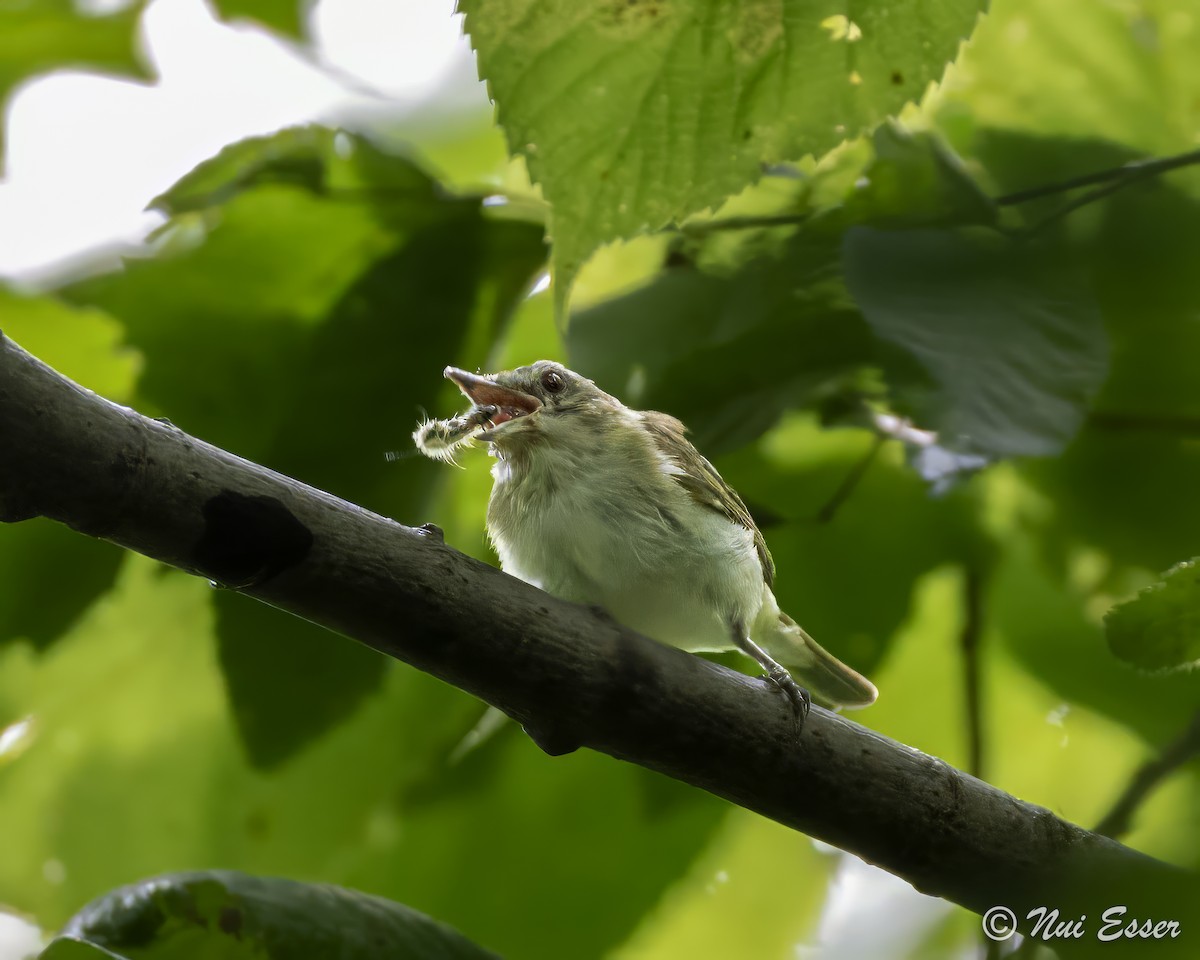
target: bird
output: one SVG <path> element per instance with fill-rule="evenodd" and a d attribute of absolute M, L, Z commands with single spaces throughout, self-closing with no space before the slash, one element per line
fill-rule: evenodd
<path fill-rule="evenodd" d="M 505 572 L 562 599 L 601 607 L 620 623 L 659 642 L 693 652 L 738 649 L 761 665 L 767 679 L 786 695 L 802 725 L 813 699 L 832 707 L 864 707 L 876 701 L 877 689 L 870 681 L 821 647 L 799 624 L 780 609 L 774 593 L 775 567 L 763 536 L 742 499 L 687 438 L 684 423 L 665 413 L 632 409 L 587 378 L 552 360 L 542 360 L 507 371 L 484 375 L 449 366 L 443 372 L 473 404 L 470 411 L 453 421 L 427 421 L 414 434 L 418 447 L 435 459 L 451 459 L 453 447 L 479 439 L 496 459 L 486 521 L 487 533 Z"/>

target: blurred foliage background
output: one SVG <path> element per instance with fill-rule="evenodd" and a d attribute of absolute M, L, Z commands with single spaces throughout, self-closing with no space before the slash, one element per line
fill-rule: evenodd
<path fill-rule="evenodd" d="M 1200 549 L 1200 173 L 1188 165 L 1023 199 L 1012 195 L 1132 162 L 1194 151 L 1200 131 L 1200 10 L 1193 0 L 1038 0 L 869 2 L 857 22 L 813 0 L 733 5 L 705 1 L 581 4 L 463 1 L 467 25 L 503 127 L 488 116 L 291 129 L 229 145 L 155 201 L 165 225 L 118 269 L 36 290 L 0 286 L 4 334 L 87 387 L 237 453 L 409 524 L 436 521 L 456 548 L 495 562 L 483 536 L 488 457 L 472 450 L 458 471 L 414 456 L 408 437 L 420 415 L 456 412 L 444 365 L 495 370 L 546 357 L 564 360 L 631 404 L 677 414 L 758 517 L 777 563 L 780 603 L 824 644 L 876 680 L 880 703 L 853 718 L 1088 827 L 1101 819 L 1141 764 L 1189 728 L 1198 700 L 1194 674 L 1137 672 L 1108 649 L 1103 615 Z M 546 758 L 512 725 L 478 729 L 485 707 L 461 692 L 254 602 L 36 519 L 0 530 L 0 902 L 51 933 L 94 896 L 162 871 L 224 868 L 350 886 L 412 905 L 508 957 L 727 957 L 971 957 L 979 950 L 977 918 L 714 797 L 591 753 Z M 103 16 L 52 0 L 0 11 L 0 91 L 64 64 L 145 73 L 134 38 L 140 4 Z M 1200 860 L 1197 765 L 1184 764 L 1135 813 L 1126 843 L 1186 867 Z M 307 21 L 291 0 L 225 0 L 219 14 L 256 20 L 302 51 Z M 880 414 L 897 413 L 938 438 L 888 430 Z"/>

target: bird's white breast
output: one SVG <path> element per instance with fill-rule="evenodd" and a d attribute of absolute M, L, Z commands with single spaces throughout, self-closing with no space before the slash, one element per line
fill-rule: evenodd
<path fill-rule="evenodd" d="M 753 623 L 763 600 L 765 586 L 751 531 L 695 501 L 670 474 L 680 469 L 657 452 L 647 437 L 644 446 L 621 444 L 631 455 L 620 457 L 601 455 L 584 444 L 545 444 L 521 461 L 500 460 L 493 469 L 495 483 L 489 508 L 488 529 L 505 571 L 564 599 L 601 605 L 621 622 L 660 641 L 692 650 L 717 649 L 729 646 L 731 622 Z"/>

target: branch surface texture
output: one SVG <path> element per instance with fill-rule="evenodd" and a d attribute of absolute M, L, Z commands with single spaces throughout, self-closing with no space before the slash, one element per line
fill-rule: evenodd
<path fill-rule="evenodd" d="M 1186 922 L 1200 895 L 1194 875 L 1131 850 L 836 714 L 814 707 L 798 738 L 791 709 L 770 685 L 635 634 L 595 610 L 559 600 L 446 546 L 436 528 L 409 528 L 198 440 L 173 427 L 106 400 L 57 373 L 0 334 L 0 520 L 11 522 L 42 516 L 225 585 L 405 661 L 477 696 L 515 718 L 550 755 L 586 747 L 656 770 L 846 850 L 909 881 L 917 889 L 983 913 L 997 904 L 1010 908 L 1027 931 L 1026 913 L 1040 905 L 1059 910 L 1064 920 L 1088 915 L 1089 939 L 1053 941 L 1055 949 L 1066 955 L 1169 956 L 1200 937 Z M 1179 919 L 1184 931 L 1177 939 L 1096 943 L 1094 932 L 1105 908 L 1126 905 L 1129 919 Z"/>

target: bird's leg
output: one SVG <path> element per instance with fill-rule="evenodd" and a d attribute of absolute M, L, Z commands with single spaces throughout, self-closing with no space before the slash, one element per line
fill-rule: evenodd
<path fill-rule="evenodd" d="M 797 683 L 786 668 L 778 663 L 749 637 L 742 623 L 736 621 L 732 626 L 734 641 L 739 648 L 767 671 L 764 676 L 784 693 L 790 701 L 801 725 L 807 716 L 811 705 L 811 697 L 808 691 Z"/>

